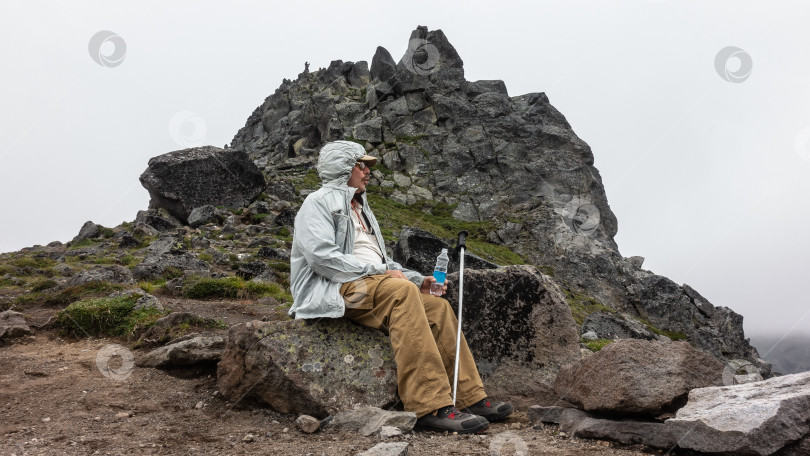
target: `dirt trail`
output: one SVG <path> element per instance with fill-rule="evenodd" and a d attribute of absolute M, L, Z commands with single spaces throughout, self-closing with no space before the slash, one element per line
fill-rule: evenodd
<path fill-rule="evenodd" d="M 353 455 L 380 443 L 379 437 L 366 437 L 353 433 L 328 430 L 311 435 L 302 434 L 293 423 L 294 417 L 249 404 L 229 404 L 218 394 L 214 369 L 170 373 L 150 368 L 125 369 L 119 357 L 112 357 L 107 366 L 114 374 L 129 372 L 129 376 L 118 380 L 105 377 L 96 365 L 99 349 L 119 341 L 104 339 L 67 340 L 52 331 L 40 332 L 33 336 L 0 348 L 0 454 L 5 455 L 214 455 Z M 393 438 L 388 441 L 406 440 L 410 442 L 409 455 L 521 454 L 514 450 L 523 448 L 531 455 L 639 455 L 660 453 L 639 447 L 618 447 L 612 443 L 565 438 L 553 427 L 533 429 L 524 413 L 517 413 L 506 422 L 491 425 L 487 435 L 468 436 L 428 433 L 417 433 Z M 249 434 L 254 438 L 249 442 L 244 438 Z"/>

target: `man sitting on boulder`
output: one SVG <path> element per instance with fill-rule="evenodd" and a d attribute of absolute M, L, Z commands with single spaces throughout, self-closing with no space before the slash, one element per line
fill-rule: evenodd
<path fill-rule="evenodd" d="M 296 216 L 291 259 L 291 289 L 294 301 L 290 311 L 296 318 L 345 317 L 360 325 L 386 331 L 392 344 L 397 367 L 399 395 L 406 410 L 416 413 L 419 427 L 433 430 L 466 433 L 478 432 L 487 428 L 490 421 L 502 419 L 513 412 L 512 404 L 488 400 L 465 338 L 461 340 L 457 398 L 461 411 L 453 406 L 450 387 L 453 374 L 457 320 L 447 300 L 430 294 L 429 290 L 435 279 L 404 268 L 386 255 L 384 240 L 376 219 L 368 205 L 365 192 L 372 166 L 376 165 L 377 159 L 367 155 L 363 147 L 354 142 L 336 141 L 325 144 L 321 149 L 317 168 L 323 187 L 307 196 Z"/>

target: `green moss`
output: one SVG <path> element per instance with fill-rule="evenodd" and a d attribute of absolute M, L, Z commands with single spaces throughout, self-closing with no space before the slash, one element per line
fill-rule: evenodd
<path fill-rule="evenodd" d="M 111 238 L 114 234 L 114 233 L 113 229 L 104 227 L 100 227 L 100 232 L 101 236 L 107 239 Z"/>
<path fill-rule="evenodd" d="M 658 335 L 662 335 L 667 337 L 674 341 L 679 341 L 689 339 L 687 335 L 683 333 L 663 330 L 653 325 L 652 323 L 645 319 L 636 319 L 646 326 L 648 330 Z"/>
<path fill-rule="evenodd" d="M 138 295 L 124 297 L 87 299 L 73 303 L 63 310 L 57 317 L 56 323 L 64 332 L 71 333 L 79 337 L 86 336 L 129 336 L 154 324 L 156 320 L 168 313 L 154 308 L 134 309 Z"/>
<path fill-rule="evenodd" d="M 210 263 L 213 261 L 213 256 L 210 254 L 204 253 L 200 253 L 199 255 L 198 253 L 198 258 L 203 261 Z"/>
<path fill-rule="evenodd" d="M 561 288 L 564 294 L 567 302 L 571 310 L 573 318 L 578 325 L 582 325 L 586 317 L 590 314 L 594 312 L 616 313 L 615 310 L 602 304 L 594 298 L 582 293 L 577 293 L 565 288 Z"/>
<path fill-rule="evenodd" d="M 33 292 L 39 292 L 56 287 L 58 283 L 53 280 L 49 279 L 44 279 L 33 283 L 31 290 Z"/>
<path fill-rule="evenodd" d="M 152 294 L 158 290 L 165 286 L 166 280 L 164 279 L 160 279 L 155 281 L 139 281 L 137 286 L 147 293 Z"/>
<path fill-rule="evenodd" d="M 587 348 L 593 352 L 596 352 L 600 350 L 604 347 L 613 342 L 613 340 L 609 339 L 597 339 L 595 340 L 583 340 L 582 342 Z"/>
<path fill-rule="evenodd" d="M 293 185 L 299 193 L 303 190 L 317 190 L 321 185 L 321 180 L 316 170 L 311 168 L 306 173 L 303 177 L 293 180 Z"/>
<path fill-rule="evenodd" d="M 267 296 L 271 296 L 279 300 L 292 301 L 291 296 L 277 284 L 271 283 L 263 283 L 247 281 L 239 277 L 228 277 L 224 278 L 191 278 L 183 288 L 183 295 L 191 299 L 220 298 L 229 298 L 252 299 Z"/>
<path fill-rule="evenodd" d="M 33 272 L 32 270 L 40 270 L 52 268 L 57 262 L 48 258 L 23 256 L 19 258 L 14 259 L 9 262 L 10 265 L 21 269 Z M 7 272 L 11 272 L 10 268 Z"/>
<path fill-rule="evenodd" d="M 92 239 L 81 239 L 81 240 L 74 242 L 70 242 L 68 248 L 68 250 L 74 250 L 80 248 L 92 246 L 96 244 L 96 241 Z"/>
<path fill-rule="evenodd" d="M 113 291 L 122 290 L 123 286 L 106 282 L 90 282 L 77 286 L 69 287 L 62 290 L 54 291 L 40 291 L 27 293 L 20 296 L 15 300 L 15 305 L 20 306 L 28 306 L 32 304 L 40 304 L 45 306 L 58 307 L 62 307 L 86 297 L 108 294 Z"/>

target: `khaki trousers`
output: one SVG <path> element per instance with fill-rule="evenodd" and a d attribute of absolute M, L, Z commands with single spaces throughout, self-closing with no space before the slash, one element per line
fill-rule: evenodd
<path fill-rule="evenodd" d="M 342 284 L 341 291 L 346 303 L 345 317 L 360 325 L 382 330 L 388 333 L 394 352 L 398 376 L 398 391 L 406 411 L 410 411 L 421 417 L 439 408 L 452 404 L 452 381 L 454 372 L 457 319 L 448 301 L 429 294 L 423 294 L 413 282 L 384 275 L 375 275 Z M 466 341 L 462 335 L 457 398 L 457 407 L 461 409 L 470 406 L 486 397 L 481 379 Z"/>

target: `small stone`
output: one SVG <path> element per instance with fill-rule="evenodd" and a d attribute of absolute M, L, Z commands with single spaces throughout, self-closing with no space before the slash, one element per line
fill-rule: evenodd
<path fill-rule="evenodd" d="M 250 443 L 254 441 L 255 440 L 255 436 L 252 434 L 249 433 L 245 435 L 242 440 L 246 443 Z"/>
<path fill-rule="evenodd" d="M 51 421 L 51 418 L 50 417 L 46 417 L 41 419 L 42 422 L 46 423 Z"/>
<path fill-rule="evenodd" d="M 101 417 L 99 416 L 97 416 L 92 419 L 95 421 L 101 421 Z"/>
<path fill-rule="evenodd" d="M 295 421 L 295 423 L 300 430 L 305 433 L 311 434 L 317 431 L 320 427 L 320 422 L 318 419 L 308 415 L 300 415 Z"/>
<path fill-rule="evenodd" d="M 204 406 L 204 401 L 199 401 L 195 406 L 196 409 L 202 409 Z"/>
<path fill-rule="evenodd" d="M 380 438 L 384 440 L 391 437 L 402 435 L 402 431 L 398 428 L 394 426 L 381 426 L 379 433 Z"/>
<path fill-rule="evenodd" d="M 284 433 L 287 433 L 289 430 L 290 429 L 286 427 L 282 429 L 283 434 Z"/>

